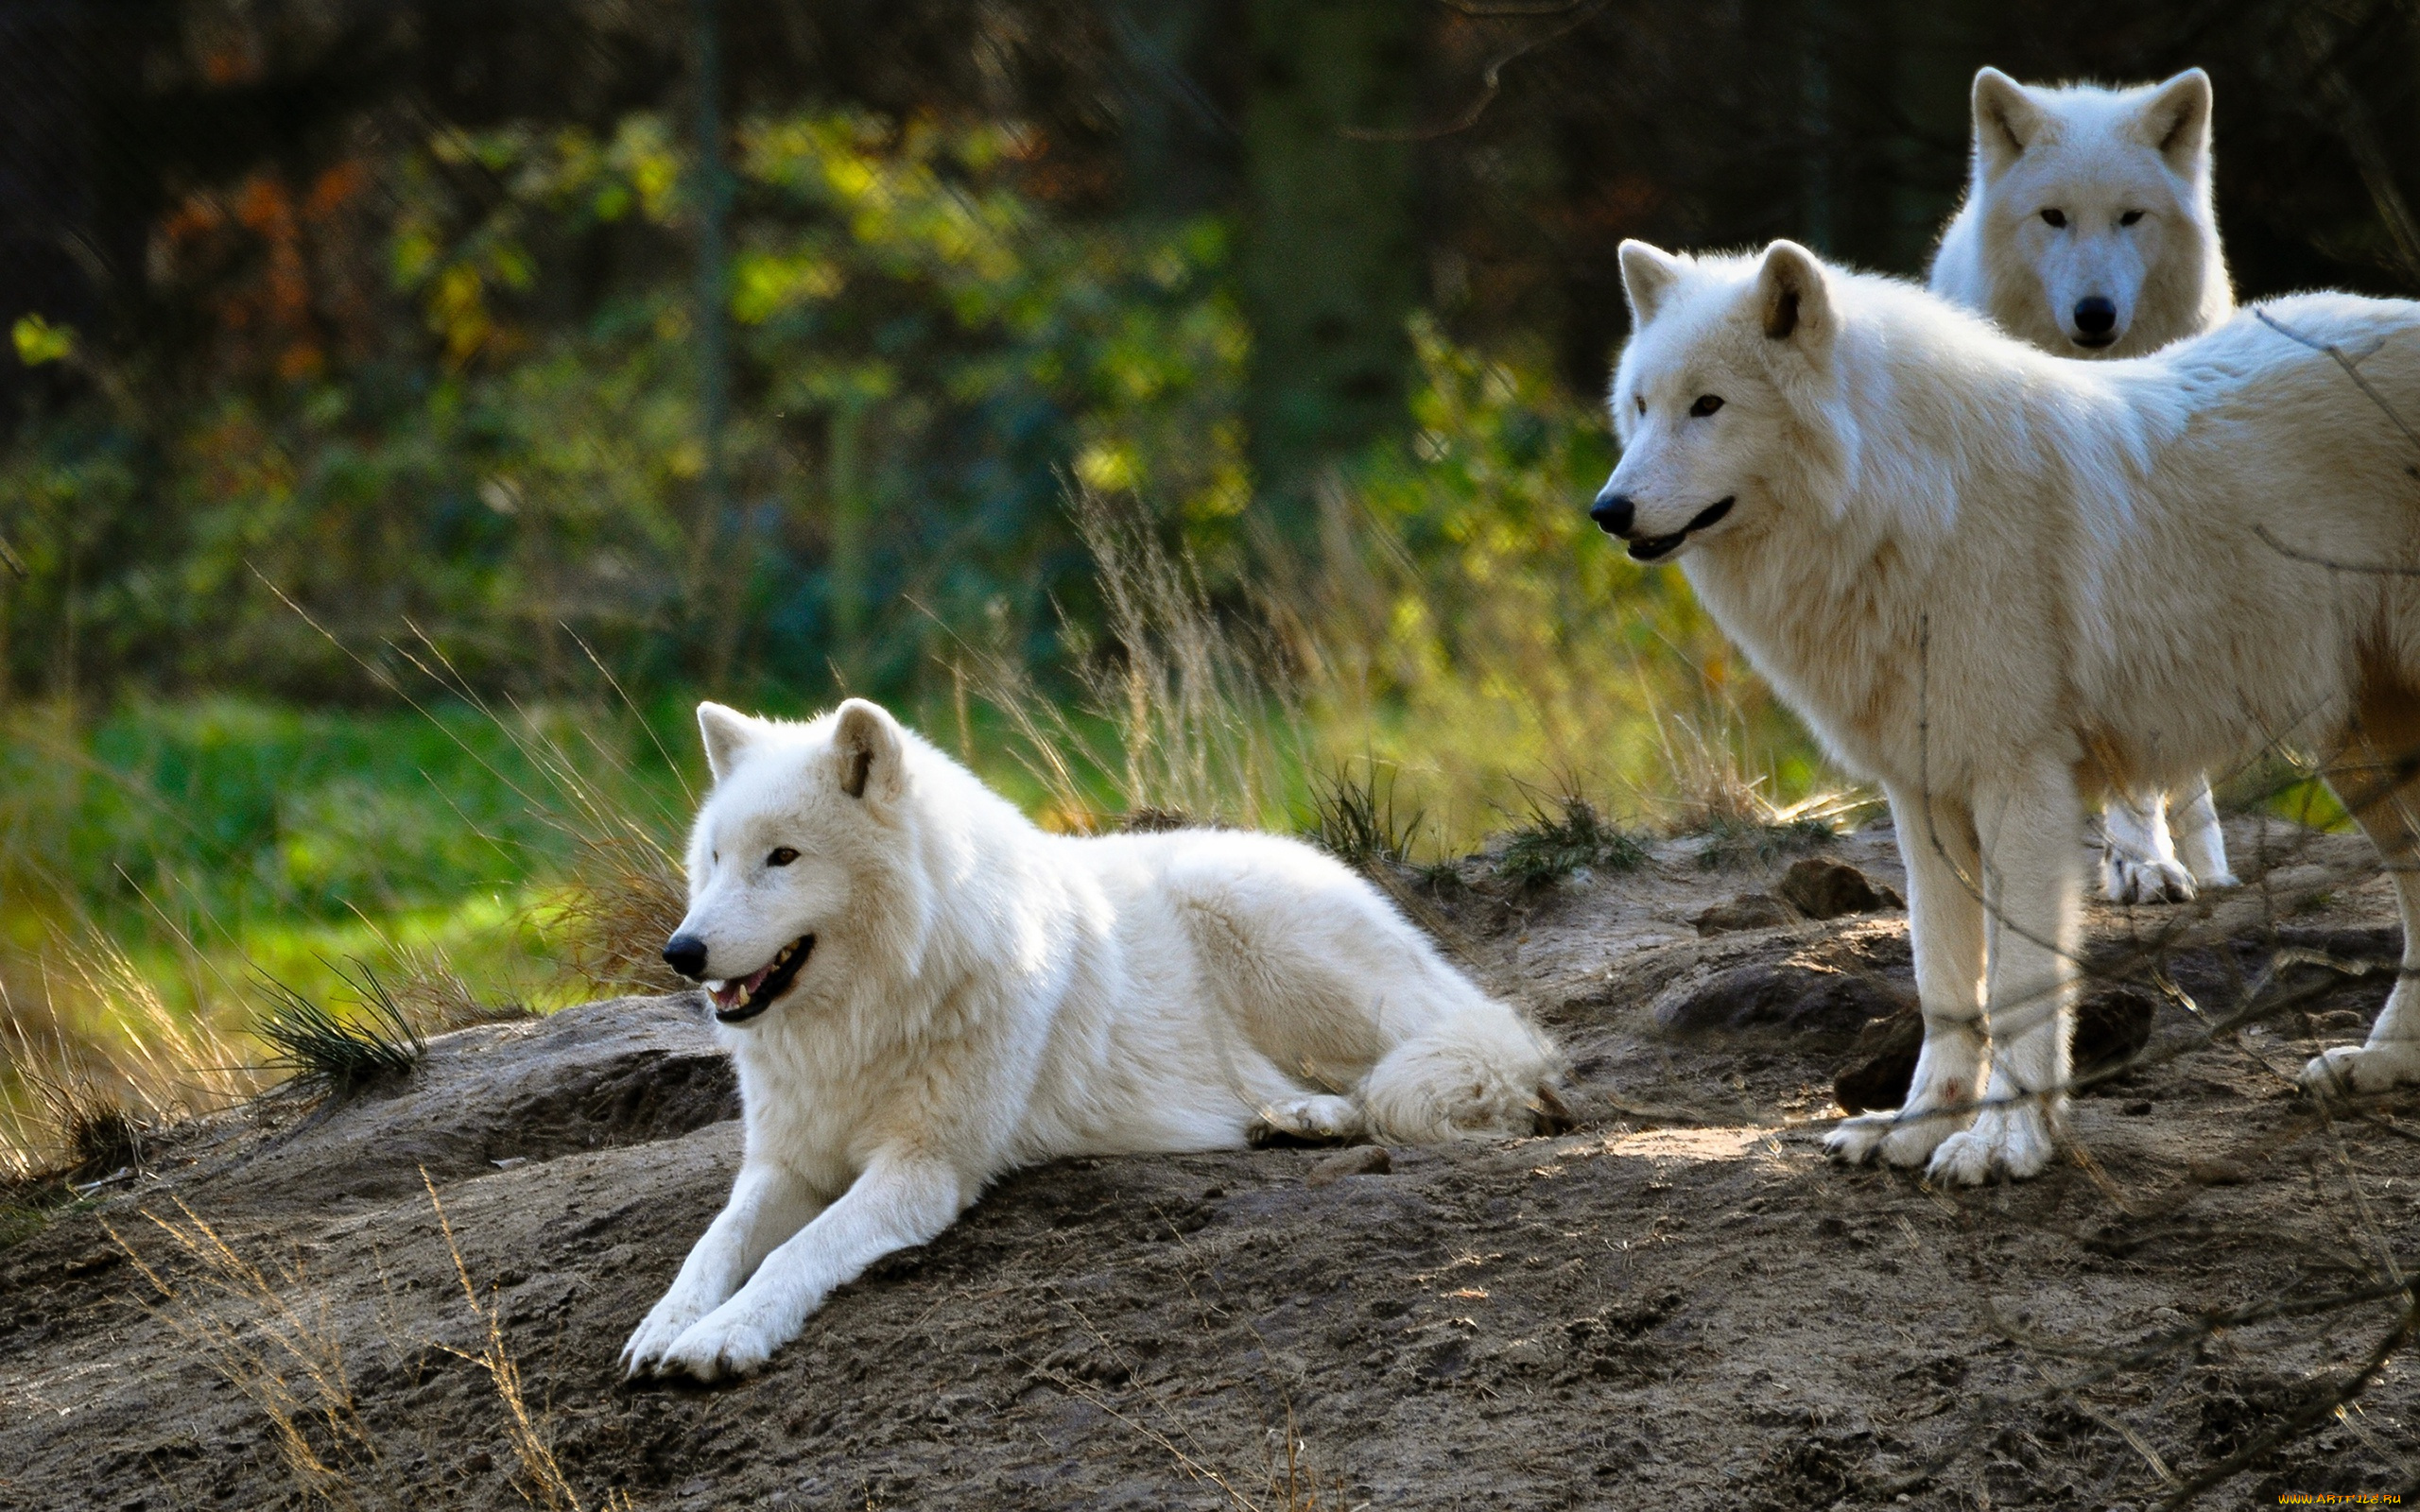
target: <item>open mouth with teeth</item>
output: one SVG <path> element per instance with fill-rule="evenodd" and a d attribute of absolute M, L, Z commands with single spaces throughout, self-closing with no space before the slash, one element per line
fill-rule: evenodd
<path fill-rule="evenodd" d="M 1726 497 L 1699 513 L 1679 532 L 1663 536 L 1634 539 L 1628 543 L 1627 554 L 1636 561 L 1653 561 L 1668 554 L 1684 542 L 1690 534 L 1709 527 L 1726 517 L 1736 504 L 1736 496 Z"/>
<path fill-rule="evenodd" d="M 751 1020 L 765 1010 L 791 985 L 815 946 L 815 936 L 805 935 L 790 942 L 768 965 L 746 978 L 707 981 L 703 984 L 713 1003 L 715 1019 L 723 1023 L 734 1024 Z"/>

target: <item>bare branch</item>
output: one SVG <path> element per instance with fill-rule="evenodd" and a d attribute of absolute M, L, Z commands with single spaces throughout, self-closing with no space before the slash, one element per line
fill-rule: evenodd
<path fill-rule="evenodd" d="M 1500 93 L 1502 69 L 1550 42 L 1557 41 L 1586 24 L 1610 4 L 1610 0 L 1592 0 L 1563 24 L 1518 43 L 1492 58 L 1481 72 L 1482 89 L 1460 115 L 1442 125 L 1414 129 L 1341 128 L 1341 135 L 1355 141 L 1399 143 L 1431 141 L 1473 127 Z M 1509 9 L 1467 12 L 1476 15 L 1551 14 L 1569 7 L 1559 7 L 1552 10 L 1529 11 Z"/>

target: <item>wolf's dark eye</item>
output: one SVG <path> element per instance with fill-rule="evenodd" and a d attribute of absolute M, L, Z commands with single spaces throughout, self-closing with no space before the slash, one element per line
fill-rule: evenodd
<path fill-rule="evenodd" d="M 2040 213 L 2043 220 L 2052 228 L 2064 228 L 2066 224 L 2066 218 L 2062 211 L 2055 209 L 2045 209 Z"/>
<path fill-rule="evenodd" d="M 1692 418 L 1701 418 L 1709 416 L 1723 406 L 1724 401 L 1719 396 L 1709 394 L 1700 396 L 1692 404 L 1688 412 Z"/>
<path fill-rule="evenodd" d="M 2122 214 L 2119 219 L 2119 225 L 2130 227 L 2139 222 L 2143 217 L 2145 213 L 2140 210 L 2132 210 Z"/>
<path fill-rule="evenodd" d="M 775 849 L 768 855 L 766 863 L 768 867 L 776 868 L 787 867 L 798 859 L 800 853 L 790 847 L 780 847 Z"/>
<path fill-rule="evenodd" d="M 1643 396 L 1636 399 L 1636 410 L 1639 415 L 1644 416 L 1647 412 L 1648 407 Z"/>

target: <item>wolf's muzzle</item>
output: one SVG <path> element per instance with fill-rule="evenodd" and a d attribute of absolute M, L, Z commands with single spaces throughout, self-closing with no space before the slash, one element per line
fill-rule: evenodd
<path fill-rule="evenodd" d="M 1659 559 L 1677 548 L 1693 533 L 1710 527 L 1727 516 L 1736 503 L 1736 496 L 1727 496 L 1695 515 L 1679 532 L 1662 536 L 1632 539 L 1627 547 L 1628 556 L 1644 563 Z"/>
<path fill-rule="evenodd" d="M 1589 514 L 1591 519 L 1605 534 L 1619 537 L 1629 534 L 1634 516 L 1634 505 L 1628 496 L 1615 493 L 1609 486 L 1597 496 Z"/>
<path fill-rule="evenodd" d="M 2104 297 L 2093 296 L 2079 301 L 2070 314 L 2076 334 L 2073 338 L 2077 345 L 2094 348 L 2109 345 L 2116 339 L 2117 310 L 2114 301 Z"/>
<path fill-rule="evenodd" d="M 702 939 L 691 935 L 675 935 L 667 942 L 662 952 L 663 960 L 681 976 L 693 981 L 701 980 L 705 973 L 709 949 Z"/>

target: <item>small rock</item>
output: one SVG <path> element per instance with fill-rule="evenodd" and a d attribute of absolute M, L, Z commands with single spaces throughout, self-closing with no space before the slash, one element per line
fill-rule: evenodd
<path fill-rule="evenodd" d="M 2127 1116 L 2148 1116 L 2153 1112 L 2154 1105 L 2149 1100 L 2136 1100 L 2125 1104 L 2121 1111 Z"/>
<path fill-rule="evenodd" d="M 1751 891 L 1706 909 L 1694 918 L 1693 923 L 1702 936 L 1790 924 L 1802 921 L 1803 916 L 1789 903 L 1768 893 Z"/>
<path fill-rule="evenodd" d="M 1844 1042 L 1876 1016 L 1888 1016 L 1900 1007 L 1903 994 L 1887 983 L 1869 977 L 1785 962 L 1741 965 L 1667 990 L 1657 1000 L 1652 1013 L 1660 1029 L 1678 1034 L 1772 1029 Z"/>
<path fill-rule="evenodd" d="M 528 1163 L 528 1157 L 511 1157 L 503 1159 L 492 1160 L 490 1163 L 500 1171 L 513 1170 Z"/>
<path fill-rule="evenodd" d="M 2188 1161 L 2187 1174 L 2197 1183 L 2207 1186 L 2230 1186 L 2243 1184 L 2250 1179 L 2250 1173 L 2241 1162 L 2227 1158 L 2198 1158 Z"/>
<path fill-rule="evenodd" d="M 1812 919 L 1824 919 L 1888 907 L 1904 907 L 1904 902 L 1893 889 L 1875 884 L 1856 867 L 1826 857 L 1805 857 L 1792 865 L 1775 889 L 1777 896 Z"/>
<path fill-rule="evenodd" d="M 2337 1009 L 2315 1015 L 2311 1026 L 2319 1033 L 2328 1035 L 2344 1034 L 2366 1030 L 2370 1022 L 2362 1013 L 2352 1009 Z"/>
<path fill-rule="evenodd" d="M 1314 1163 L 1306 1178 L 1306 1184 L 1314 1187 L 1324 1186 L 1350 1176 L 1389 1174 L 1392 1166 L 1388 1148 L 1378 1145 L 1366 1145 L 1348 1148 L 1324 1157 Z"/>

